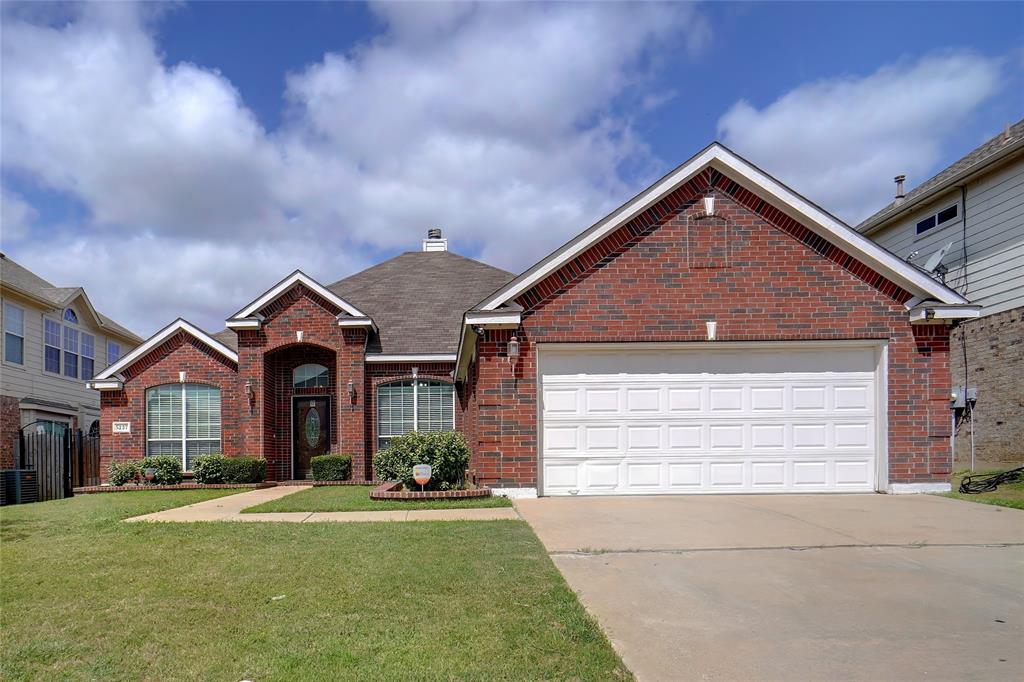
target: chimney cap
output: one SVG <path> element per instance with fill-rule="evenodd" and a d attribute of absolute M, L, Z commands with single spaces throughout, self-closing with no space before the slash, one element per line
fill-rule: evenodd
<path fill-rule="evenodd" d="M 427 232 L 427 239 L 442 239 L 442 232 L 441 228 L 433 227 L 435 228 L 429 228 Z"/>
<path fill-rule="evenodd" d="M 894 177 L 894 181 L 896 185 L 896 188 L 894 202 L 898 204 L 903 202 L 905 198 L 904 185 L 906 178 L 906 174 L 900 174 Z"/>

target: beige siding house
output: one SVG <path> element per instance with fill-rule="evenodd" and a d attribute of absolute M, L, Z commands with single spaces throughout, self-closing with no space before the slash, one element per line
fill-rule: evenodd
<path fill-rule="evenodd" d="M 895 200 L 856 228 L 899 256 L 929 270 L 973 303 L 982 305 L 981 317 L 953 330 L 951 361 L 952 385 L 977 388 L 973 417 L 975 450 L 979 460 L 992 463 L 1024 461 L 1024 120 L 1008 127 L 1004 131 L 902 197 L 899 188 Z M 960 412 L 955 444 L 959 461 L 968 462 L 971 432 L 970 411 Z"/>
<path fill-rule="evenodd" d="M 3 350 L 0 365 L 0 469 L 13 466 L 14 443 L 19 428 L 31 424 L 38 430 L 59 432 L 67 428 L 98 429 L 99 399 L 96 392 L 86 388 L 86 381 L 142 342 L 138 336 L 97 311 L 82 287 L 58 287 L 31 272 L 5 255 L 0 253 L 0 321 L 3 333 Z"/>

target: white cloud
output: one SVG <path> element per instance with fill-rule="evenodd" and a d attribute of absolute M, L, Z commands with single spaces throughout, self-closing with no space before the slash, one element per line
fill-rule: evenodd
<path fill-rule="evenodd" d="M 806 196 L 855 225 L 892 199 L 894 175 L 906 173 L 911 187 L 927 179 L 942 154 L 943 143 L 958 133 L 967 118 L 1000 89 L 1000 61 L 962 52 L 931 55 L 914 62 L 903 62 L 883 67 L 869 76 L 836 78 L 801 85 L 760 109 L 745 101 L 736 102 L 719 120 L 719 131 L 724 142 Z"/>
<path fill-rule="evenodd" d="M 0 236 L 5 241 L 15 241 L 25 238 L 29 233 L 31 227 L 38 217 L 38 211 L 24 200 L 21 196 L 4 188 L 0 187 Z"/>
<path fill-rule="evenodd" d="M 522 268 L 580 229 L 628 192 L 620 179 L 619 166 L 651 163 L 650 154 L 612 104 L 633 96 L 637 108 L 658 103 L 637 94 L 653 51 L 667 47 L 696 53 L 711 39 L 708 23 L 691 6 L 642 4 L 540 5 L 385 3 L 373 6 L 383 31 L 347 54 L 333 53 L 287 78 L 285 125 L 266 132 L 226 77 L 190 63 L 166 64 L 152 35 L 153 12 L 115 2 L 74 6 L 67 20 L 10 11 L 6 16 L 2 51 L 4 168 L 26 174 L 45 187 L 67 192 L 89 209 L 92 219 L 76 227 L 65 255 L 56 259 L 33 240 L 4 236 L 16 247 L 12 255 L 60 284 L 85 284 L 100 307 L 140 330 L 153 330 L 179 313 L 213 329 L 239 303 L 297 265 L 328 280 L 354 270 L 373 252 L 415 247 L 427 226 L 442 225 L 456 249 L 512 269 Z"/>

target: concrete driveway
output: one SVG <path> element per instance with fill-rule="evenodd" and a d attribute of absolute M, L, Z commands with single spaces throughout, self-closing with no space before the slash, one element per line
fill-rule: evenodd
<path fill-rule="evenodd" d="M 1024 679 L 1024 512 L 931 496 L 849 495 L 550 498 L 517 501 L 516 506 L 537 533 L 566 579 L 601 625 L 628 666 L 643 680 L 805 680 Z"/>

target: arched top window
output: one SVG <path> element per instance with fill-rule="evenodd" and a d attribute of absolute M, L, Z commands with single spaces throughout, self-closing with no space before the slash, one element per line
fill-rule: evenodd
<path fill-rule="evenodd" d="M 446 382 L 434 380 L 405 380 L 381 384 L 377 388 L 378 438 L 378 450 L 385 449 L 391 438 L 413 431 L 445 431 L 454 430 L 455 397 L 454 385 Z"/>
<path fill-rule="evenodd" d="M 146 389 L 146 426 L 148 455 L 169 455 L 181 458 L 183 469 L 190 472 L 196 456 L 221 453 L 221 394 L 217 387 L 199 384 L 167 384 Z"/>
<path fill-rule="evenodd" d="M 69 308 L 64 311 L 63 320 L 74 324 L 78 324 L 78 320 L 77 315 L 73 309 Z"/>
<path fill-rule="evenodd" d="M 296 389 L 325 388 L 329 386 L 329 372 L 326 366 L 318 364 L 305 364 L 295 368 L 293 372 L 293 387 Z"/>

